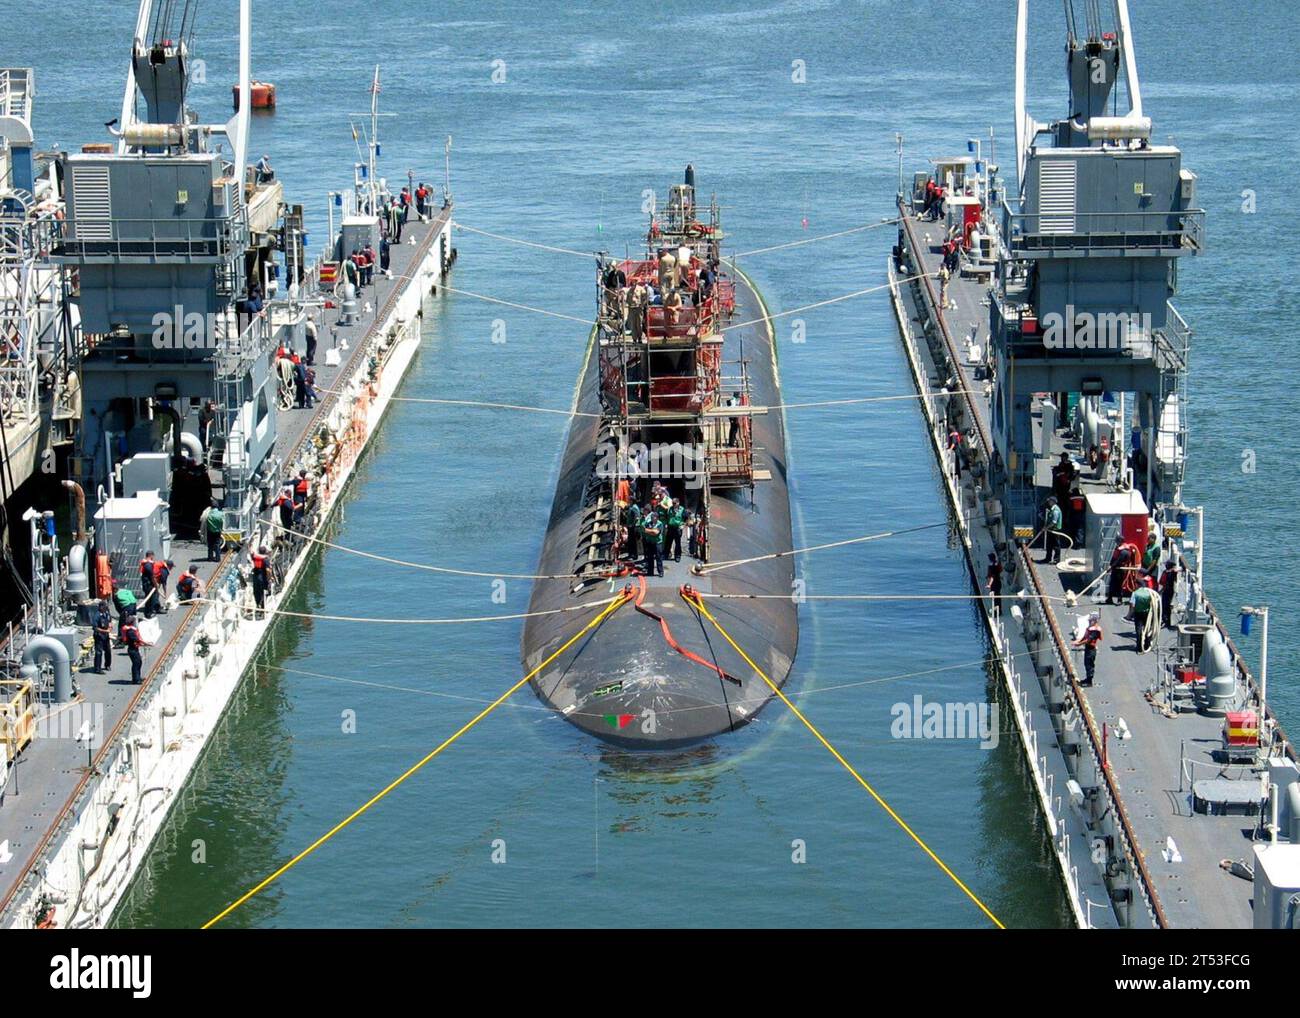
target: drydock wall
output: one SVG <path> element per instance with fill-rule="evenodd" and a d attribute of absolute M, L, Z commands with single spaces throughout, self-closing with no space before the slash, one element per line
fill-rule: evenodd
<path fill-rule="evenodd" d="M 158 651 L 163 657 L 139 701 L 121 721 L 99 766 L 50 835 L 0 916 L 0 924 L 8 928 L 33 926 L 44 906 L 53 906 L 55 926 L 102 927 L 110 920 L 226 710 L 244 674 L 273 623 L 274 615 L 259 620 L 246 610 L 243 590 L 232 601 L 224 592 L 192 610 L 196 616 L 183 626 L 174 644 Z M 364 436 L 347 453 L 322 504 L 319 525 L 323 527 L 340 501 L 360 457 L 377 428 L 420 343 L 423 299 L 444 276 L 443 252 L 451 252 L 450 218 L 439 228 L 430 231 L 407 285 L 352 359 L 352 367 L 321 418 L 342 421 L 353 415 L 358 395 L 367 384 L 373 393 L 364 416 Z M 302 541 L 278 591 L 267 598 L 267 607 L 275 608 L 292 590 L 313 545 Z M 235 566 L 236 553 L 227 555 L 209 587 L 221 591 Z M 377 377 L 369 377 L 370 353 L 379 351 L 386 337 L 393 337 L 381 354 Z M 285 459 L 294 472 L 312 431 Z"/>

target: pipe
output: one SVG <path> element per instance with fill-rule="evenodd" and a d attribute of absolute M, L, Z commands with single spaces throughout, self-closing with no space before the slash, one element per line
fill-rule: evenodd
<path fill-rule="evenodd" d="M 202 443 L 198 436 L 185 432 L 181 433 L 181 445 L 184 451 L 188 453 L 191 459 L 200 464 L 204 462 L 204 453 Z"/>
<path fill-rule="evenodd" d="M 1087 136 L 1090 141 L 1109 140 L 1148 140 L 1152 132 L 1152 123 L 1149 117 L 1139 117 L 1130 115 L 1121 117 L 1093 117 L 1087 124 Z"/>
<path fill-rule="evenodd" d="M 55 682 L 54 688 L 56 703 L 66 703 L 72 700 L 72 686 L 71 665 L 68 650 L 63 643 L 47 635 L 36 635 L 28 644 L 24 652 L 20 672 L 22 678 L 32 681 L 35 688 L 39 676 L 39 667 L 41 662 L 48 659 L 53 659 Z"/>
<path fill-rule="evenodd" d="M 89 593 L 88 555 L 86 545 L 79 543 L 72 546 L 67 557 L 67 573 L 65 587 L 66 593 L 73 596 L 74 600 L 79 604 L 86 598 Z"/>
<path fill-rule="evenodd" d="M 76 514 L 76 530 L 73 536 L 76 542 L 83 542 L 86 538 L 86 499 L 84 490 L 80 484 L 71 480 L 64 480 L 62 484 L 64 488 L 72 492 L 75 500 Z"/>
<path fill-rule="evenodd" d="M 168 403 L 160 405 L 159 409 L 171 416 L 172 424 L 172 439 L 171 464 L 173 468 L 179 467 L 180 461 L 180 456 L 182 448 L 182 423 L 179 411 L 173 404 Z"/>

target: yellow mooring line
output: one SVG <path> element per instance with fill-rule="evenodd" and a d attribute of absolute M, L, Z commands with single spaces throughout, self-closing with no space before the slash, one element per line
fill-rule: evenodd
<path fill-rule="evenodd" d="M 608 605 L 582 629 L 452 735 L 331 829 L 216 915 L 203 924 L 202 929 L 210 928 L 237 909 L 341 831 L 418 771 L 505 702 L 529 681 L 586 634 L 595 628 L 630 599 L 631 595 L 626 593 Z"/>
<path fill-rule="evenodd" d="M 681 590 L 681 596 L 707 618 L 730 645 L 761 678 L 804 725 L 901 828 L 984 914 L 998 929 L 1005 929 L 1004 925 L 973 891 L 962 881 L 926 843 L 895 811 L 822 734 L 768 676 L 752 660 L 704 605 L 702 598 L 688 588 Z"/>

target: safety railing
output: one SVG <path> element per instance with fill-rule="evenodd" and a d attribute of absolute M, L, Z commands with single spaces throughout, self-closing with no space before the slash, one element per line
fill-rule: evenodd
<path fill-rule="evenodd" d="M 1014 254 L 1023 255 L 1046 252 L 1098 249 L 1186 249 L 1197 253 L 1203 249 L 1205 212 L 1201 209 L 1154 211 L 1058 212 L 1029 213 L 1017 210 L 1004 198 L 1001 203 L 1001 227 L 1003 240 Z"/>
<path fill-rule="evenodd" d="M 1152 877 L 1146 865 L 1134 831 L 1108 763 L 1102 737 L 1081 687 L 1063 635 L 1053 612 L 1047 606 L 1046 594 L 1027 547 L 1023 545 L 1019 549 L 1022 571 L 1031 583 L 1034 597 L 1029 610 L 1035 621 L 1049 636 L 1047 643 L 1059 673 L 1065 678 L 1082 723 L 1086 739 L 1080 744 L 1088 753 L 1095 772 L 1100 778 L 1109 809 L 1114 813 L 1119 845 L 1136 880 L 1132 881 L 1142 898 L 1144 907 L 1156 925 L 1164 929 L 1168 923 Z"/>
<path fill-rule="evenodd" d="M 1071 839 L 1064 816 L 1062 796 L 1055 790 L 1055 774 L 1048 766 L 1047 753 L 1040 750 L 1035 714 L 1030 705 L 1030 695 L 1012 652 L 1001 605 L 990 593 L 982 598 L 982 605 L 1004 671 L 1006 691 L 1019 725 L 1025 754 L 1032 763 L 1031 774 L 1038 791 L 1046 825 L 1056 846 L 1066 887 L 1085 928 L 1092 928 L 1092 908 L 1096 905 L 1083 893 L 1078 866 L 1071 861 Z M 887 275 L 893 297 L 897 322 L 911 367 L 921 406 L 951 499 L 958 512 L 964 540 L 969 541 L 971 521 L 961 503 L 961 474 L 957 466 L 958 448 L 948 448 L 945 424 L 950 392 L 932 389 L 909 315 L 901 303 L 896 272 L 891 258 L 887 265 Z"/>
<path fill-rule="evenodd" d="M 62 258 L 131 258 L 154 259 L 178 258 L 210 260 L 226 260 L 232 249 L 236 222 L 232 217 L 148 219 L 87 216 L 72 216 L 61 223 L 55 234 L 52 254 Z"/>

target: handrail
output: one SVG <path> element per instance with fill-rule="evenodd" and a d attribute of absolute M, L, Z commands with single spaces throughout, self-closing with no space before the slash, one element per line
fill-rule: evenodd
<path fill-rule="evenodd" d="M 1124 245 L 1144 246 L 1131 238 L 1178 236 L 1180 245 L 1185 237 L 1193 248 L 1201 249 L 1204 230 L 1205 211 L 1199 208 L 1168 210 L 1130 211 L 1078 211 L 1067 213 L 1016 211 L 1005 197 L 1000 202 L 1003 238 L 1011 249 L 1023 248 L 1030 239 L 1033 247 L 1076 246 L 1091 246 L 1090 238 L 1116 237 L 1125 238 Z M 1070 223 L 1070 229 L 1044 229 L 1043 220 Z M 1061 240 L 1059 245 L 1051 243 L 1055 239 Z"/>
<path fill-rule="evenodd" d="M 973 422 L 984 456 L 985 464 L 992 464 L 993 444 L 987 432 L 983 421 L 974 404 L 965 371 L 944 317 L 941 312 L 936 312 L 931 319 L 937 323 L 948 352 L 950 362 L 959 379 L 959 398 L 965 403 L 969 418 Z M 919 278 L 929 298 L 931 309 L 938 309 L 939 302 L 929 275 L 924 273 L 916 241 L 903 199 L 898 202 L 900 213 L 900 220 L 907 234 Z"/>
<path fill-rule="evenodd" d="M 1018 549 L 1026 572 L 1037 595 L 1037 609 L 1046 623 L 1052 638 L 1055 655 L 1067 680 L 1084 725 L 1095 767 L 1102 777 L 1122 832 L 1125 854 L 1133 864 L 1148 905 L 1160 928 L 1168 928 L 1168 921 L 1121 797 L 1103 753 L 1101 735 L 1097 730 L 1090 706 L 1082 690 L 1054 612 L 1045 607 L 1048 596 L 1037 573 L 1027 545 L 1021 544 Z"/>

